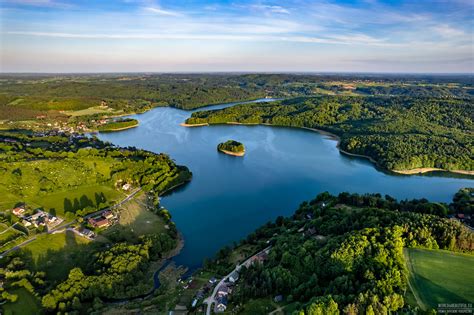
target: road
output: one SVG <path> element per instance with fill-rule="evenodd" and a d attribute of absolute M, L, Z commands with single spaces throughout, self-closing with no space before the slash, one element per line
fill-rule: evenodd
<path fill-rule="evenodd" d="M 77 221 L 75 220 L 72 221 L 61 225 L 56 227 L 53 229 L 43 233 L 36 235 L 32 238 L 28 239 L 21 243 L 15 246 L 10 249 L 5 251 L 0 254 L 0 258 L 15 250 L 17 250 L 26 245 L 37 239 L 38 236 L 44 234 L 52 234 L 56 231 L 64 228 L 65 230 L 71 225 Z M 100 210 L 85 216 L 84 217 L 85 221 L 86 220 L 91 217 L 101 213 L 105 211 L 119 207 L 123 204 L 128 201 L 132 198 L 140 191 L 141 191 L 141 188 L 138 188 L 130 194 L 128 195 L 122 200 L 118 203 L 112 206 L 105 209 Z"/>
<path fill-rule="evenodd" d="M 203 303 L 206 303 L 207 305 L 206 315 L 211 315 L 211 310 L 212 304 L 214 304 L 217 302 L 215 298 L 216 295 L 219 288 L 231 274 L 235 271 L 239 272 L 242 266 L 244 266 L 249 267 L 251 263 L 252 258 L 270 249 L 272 247 L 270 246 L 269 246 L 264 249 L 246 259 L 243 263 L 238 265 L 227 275 L 220 280 L 218 284 L 217 284 L 209 297 L 205 299 Z"/>

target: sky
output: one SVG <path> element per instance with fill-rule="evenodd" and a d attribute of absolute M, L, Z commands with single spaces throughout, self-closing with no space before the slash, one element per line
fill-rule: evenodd
<path fill-rule="evenodd" d="M 404 1 L 370 0 L 351 1 L 343 0 L 325 0 L 247 1 L 233 0 L 229 1 L 179 0 L 169 1 L 147 0 L 101 0 L 97 1 L 79 0 L 0 0 L 0 72 L 286 72 L 371 72 L 438 73 L 474 73 L 474 0 L 410 0 Z"/>

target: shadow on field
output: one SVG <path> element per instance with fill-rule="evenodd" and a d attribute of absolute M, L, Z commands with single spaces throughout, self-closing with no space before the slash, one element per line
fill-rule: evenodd
<path fill-rule="evenodd" d="M 462 297 L 452 292 L 441 286 L 434 283 L 430 280 L 424 277 L 417 275 L 415 280 L 418 282 L 417 286 L 421 292 L 419 292 L 422 296 L 423 300 L 432 308 L 437 309 L 439 303 L 465 303 L 469 302 Z"/>

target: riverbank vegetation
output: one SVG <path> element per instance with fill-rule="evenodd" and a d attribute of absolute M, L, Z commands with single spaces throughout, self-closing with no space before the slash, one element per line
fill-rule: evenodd
<path fill-rule="evenodd" d="M 237 141 L 233 140 L 229 140 L 223 143 L 219 143 L 217 147 L 218 151 L 222 152 L 226 154 L 238 156 L 243 156 L 245 153 L 245 148 L 243 144 Z"/>
<path fill-rule="evenodd" d="M 129 118 L 125 118 L 127 119 L 120 119 L 112 121 L 98 127 L 98 131 L 103 132 L 109 132 L 127 129 L 135 127 L 139 124 L 138 120 Z"/>
<path fill-rule="evenodd" d="M 309 202 L 303 202 L 291 218 L 280 217 L 258 229 L 239 244 L 234 250 L 227 248 L 220 251 L 214 260 L 206 262 L 205 268 L 221 274 L 226 274 L 235 267 L 235 263 L 230 261 L 233 251 L 249 244 L 257 245 L 257 250 L 271 246 L 269 254 L 247 268 L 243 267 L 240 273 L 241 277 L 231 297 L 230 307 L 244 308 L 249 299 L 283 296 L 282 308 L 302 310 L 297 314 L 331 313 L 362 314 L 386 314 L 399 310 L 412 311 L 420 310 L 418 305 L 410 305 L 405 298 L 410 292 L 408 285 L 408 272 L 403 252 L 404 248 L 443 249 L 450 253 L 459 252 L 472 259 L 474 250 L 474 233 L 459 221 L 448 219 L 443 211 L 436 214 L 425 214 L 433 211 L 426 210 L 439 205 L 426 200 L 398 201 L 388 196 L 348 194 L 344 192 L 336 197 L 324 192 Z M 442 273 L 452 284 L 459 280 L 459 273 Z M 447 268 L 457 267 L 460 260 L 446 261 Z M 468 302 L 469 295 L 462 295 L 460 301 Z M 468 288 L 467 280 L 460 280 Z M 447 209 L 448 205 L 440 205 Z M 424 290 L 432 289 L 425 286 Z"/>
<path fill-rule="evenodd" d="M 426 168 L 434 168 L 446 170 L 474 172 L 474 162 L 472 158 L 474 123 L 473 125 L 474 109 L 470 100 L 409 97 L 366 97 L 322 96 L 323 97 L 299 98 L 270 103 L 244 104 L 219 110 L 195 112 L 185 123 L 190 124 L 200 124 L 204 123 L 215 124 L 234 122 L 252 124 L 269 124 L 277 126 L 283 126 L 313 128 L 328 131 L 340 137 L 340 149 L 353 154 L 367 156 L 376 161 L 378 165 L 385 169 L 399 171 Z"/>

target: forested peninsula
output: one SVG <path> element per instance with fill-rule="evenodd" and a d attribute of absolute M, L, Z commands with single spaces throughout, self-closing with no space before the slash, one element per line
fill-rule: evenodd
<path fill-rule="evenodd" d="M 389 314 L 396 311 L 405 314 L 424 314 L 438 308 L 437 304 L 450 298 L 458 303 L 467 302 L 474 296 L 469 290 L 461 290 L 452 296 L 442 295 L 433 281 L 440 284 L 440 280 L 447 291 L 454 287 L 467 288 L 473 278 L 463 273 L 453 273 L 451 263 L 460 264 L 467 271 L 474 260 L 474 233 L 459 221 L 447 218 L 447 213 L 460 211 L 468 213 L 468 208 L 473 206 L 471 198 L 468 207 L 459 208 L 458 196 L 450 206 L 439 203 L 432 203 L 425 199 L 399 201 L 389 196 L 384 197 L 379 194 L 358 194 L 342 193 L 336 196 L 325 192 L 308 202 L 303 202 L 291 217 L 279 217 L 257 229 L 233 248 L 229 247 L 223 248 L 214 259 L 205 263 L 205 269 L 227 275 L 239 262 L 235 257 L 242 257 L 242 253 L 257 253 L 264 250 L 252 263 L 241 268 L 239 284 L 233 289 L 228 309 L 238 310 L 245 314 L 264 314 L 277 307 L 286 314 Z M 430 278 L 423 278 L 410 265 L 412 255 L 416 255 L 420 262 L 438 270 L 422 275 Z M 432 257 L 441 259 L 444 263 L 432 264 Z M 444 279 L 438 276 L 444 272 Z"/>
<path fill-rule="evenodd" d="M 444 170 L 474 175 L 474 161 L 472 157 L 474 145 L 474 126 L 472 120 L 474 116 L 474 108 L 470 99 L 452 99 L 425 97 L 373 97 L 341 96 L 320 96 L 307 98 L 296 98 L 271 103 L 245 104 L 218 110 L 194 112 L 185 124 L 220 124 L 225 123 L 264 124 L 279 126 L 300 127 L 323 130 L 336 135 L 340 138 L 339 146 L 341 151 L 353 154 L 367 156 L 385 169 L 397 172 L 420 172 L 424 170 Z"/>

